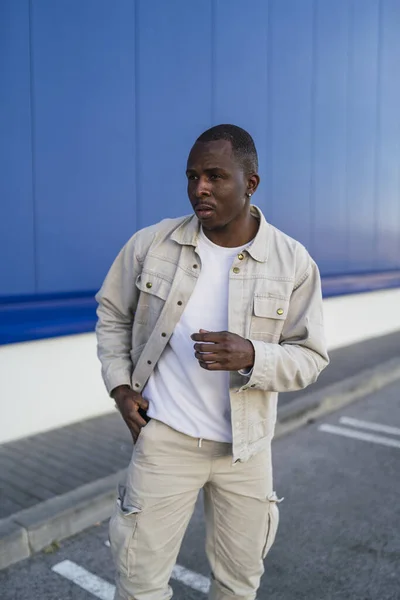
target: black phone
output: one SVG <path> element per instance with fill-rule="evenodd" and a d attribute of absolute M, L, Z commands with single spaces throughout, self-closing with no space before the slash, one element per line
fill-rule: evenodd
<path fill-rule="evenodd" d="M 148 423 L 151 419 L 147 414 L 147 413 L 143 408 L 139 408 L 138 413 L 139 411 L 140 416 Z"/>

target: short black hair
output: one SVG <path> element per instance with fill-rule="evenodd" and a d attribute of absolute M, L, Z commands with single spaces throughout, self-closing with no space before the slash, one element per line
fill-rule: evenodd
<path fill-rule="evenodd" d="M 258 169 L 258 157 L 254 141 L 251 135 L 245 130 L 237 126 L 230 124 L 220 124 L 209 129 L 202 133 L 196 141 L 205 143 L 213 141 L 226 140 L 231 142 L 233 153 L 246 174 L 253 173 L 257 173 Z"/>

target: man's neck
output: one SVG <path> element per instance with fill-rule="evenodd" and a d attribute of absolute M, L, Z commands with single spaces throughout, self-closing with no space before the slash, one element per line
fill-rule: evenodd
<path fill-rule="evenodd" d="M 219 229 L 208 230 L 203 227 L 203 231 L 205 235 L 210 241 L 219 246 L 236 248 L 237 247 L 244 246 L 254 239 L 257 233 L 259 226 L 259 220 L 253 215 L 250 212 L 245 219 L 240 219 L 240 221 L 232 221 L 225 226 Z"/>

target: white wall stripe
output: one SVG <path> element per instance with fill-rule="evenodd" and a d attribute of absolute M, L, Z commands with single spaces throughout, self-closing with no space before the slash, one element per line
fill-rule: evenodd
<path fill-rule="evenodd" d="M 172 574 L 172 578 L 197 591 L 207 594 L 209 590 L 210 586 L 210 580 L 207 578 L 201 575 L 191 571 L 181 566 L 176 565 L 173 570 Z"/>
<path fill-rule="evenodd" d="M 101 600 L 113 600 L 116 587 L 69 560 L 65 560 L 52 567 L 52 570 L 62 576 L 71 581 L 86 591 L 88 591 Z"/>
<path fill-rule="evenodd" d="M 324 424 L 319 427 L 320 431 L 331 433 L 337 435 L 351 438 L 383 445 L 391 447 L 400 448 L 400 441 L 382 436 L 380 436 L 346 428 L 327 424 Z"/>
<path fill-rule="evenodd" d="M 395 435 L 400 436 L 400 428 L 395 427 L 376 423 L 372 422 L 364 421 L 348 417 L 340 417 L 340 423 L 351 426 L 356 427 L 363 429 L 384 433 L 391 435 Z"/>

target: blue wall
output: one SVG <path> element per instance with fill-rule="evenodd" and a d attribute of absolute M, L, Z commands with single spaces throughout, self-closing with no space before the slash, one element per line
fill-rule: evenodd
<path fill-rule="evenodd" d="M 66 308 L 40 332 L 32 316 L 31 327 L 36 333 L 17 336 L 1 336 L 1 325 L 10 327 L 11 307 L 24 296 L 26 307 L 41 301 L 40 315 L 51 315 L 49 300 L 62 307 L 71 296 L 84 298 L 83 330 L 87 327 L 87 299 L 100 284 L 115 254 L 134 231 L 166 216 L 176 216 L 190 212 L 185 189 L 185 161 L 193 141 L 203 130 L 218 122 L 233 122 L 251 131 L 259 149 L 262 183 L 255 199 L 271 222 L 304 243 L 320 265 L 323 276 L 400 271 L 400 0 L 117 0 L 0 0 L 0 303 L 0 342 L 51 335 L 65 330 Z M 71 323 L 77 328 L 76 312 L 72 310 Z"/>

